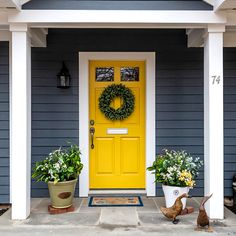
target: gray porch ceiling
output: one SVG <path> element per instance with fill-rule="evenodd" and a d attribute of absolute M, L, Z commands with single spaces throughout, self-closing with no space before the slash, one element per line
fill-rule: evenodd
<path fill-rule="evenodd" d="M 137 1 L 133 0 L 129 1 L 125 0 L 113 1 L 115 0 L 99 0 L 101 1 L 93 0 L 69 0 L 65 1 L 61 0 L 31 0 L 31 1 L 23 5 L 23 9 L 44 9 L 44 10 L 48 9 L 52 10 L 52 9 L 83 10 L 212 10 L 213 8 L 212 6 L 201 0 L 174 0 L 170 1 L 162 0 Z"/>

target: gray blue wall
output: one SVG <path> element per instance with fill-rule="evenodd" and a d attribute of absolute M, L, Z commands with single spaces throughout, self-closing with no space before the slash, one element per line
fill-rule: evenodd
<path fill-rule="evenodd" d="M 224 150 L 225 155 L 224 156 L 225 173 L 224 179 L 225 177 L 225 195 L 232 195 L 232 178 L 235 173 L 236 175 L 236 48 L 225 48 L 224 51 L 224 125 L 225 129 L 224 132 L 225 140 L 224 138 L 225 143 Z"/>
<path fill-rule="evenodd" d="M 186 36 L 184 30 L 131 30 L 85 29 L 77 30 L 55 29 L 49 31 L 47 48 L 32 48 L 32 164 L 43 158 L 52 150 L 61 145 L 65 145 L 67 140 L 78 143 L 78 69 L 78 51 L 156 51 L 156 114 L 157 118 L 156 125 L 156 152 L 159 153 L 164 148 L 184 149 L 196 156 L 203 158 L 203 50 L 199 48 L 186 48 Z M 225 84 L 224 89 L 225 111 L 225 196 L 232 196 L 231 179 L 236 170 L 236 58 L 236 49 L 224 49 Z M 8 71 L 8 44 L 0 42 L 0 49 L 0 203 L 9 201 L 9 134 Z M 60 71 L 62 59 L 66 62 L 72 77 L 72 87 L 67 90 L 57 89 L 56 84 L 56 74 Z M 32 197 L 39 197 L 49 196 L 46 184 L 32 182 Z M 202 170 L 192 194 L 197 196 L 203 194 L 203 173 Z M 161 193 L 159 187 L 156 192 Z"/>
<path fill-rule="evenodd" d="M 9 201 L 9 146 L 9 57 L 8 42 L 0 42 L 0 203 L 8 203 Z"/>
<path fill-rule="evenodd" d="M 199 48 L 197 49 L 187 49 L 185 30 L 112 30 L 108 29 L 104 30 L 99 29 L 69 30 L 49 30 L 48 48 L 32 48 L 32 86 L 33 118 L 32 125 L 33 129 L 32 138 L 32 158 L 34 162 L 42 158 L 53 149 L 61 145 L 65 144 L 65 140 L 78 141 L 78 51 L 156 51 L 157 55 L 156 64 L 156 74 L 157 78 L 156 85 L 157 136 L 156 141 L 158 154 L 164 148 L 184 149 L 196 156 L 203 157 L 203 50 Z M 56 88 L 56 75 L 60 69 L 62 60 L 65 60 L 72 77 L 72 87 L 67 90 L 63 90 Z M 47 189 L 45 184 L 33 182 L 32 189 L 32 196 L 47 196 Z M 197 183 L 197 187 L 193 191 L 194 195 L 203 195 L 203 174 L 202 171 Z"/>

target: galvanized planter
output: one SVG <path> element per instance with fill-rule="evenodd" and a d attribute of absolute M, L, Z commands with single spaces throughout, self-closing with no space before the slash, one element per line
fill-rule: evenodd
<path fill-rule="evenodd" d="M 74 180 L 62 182 L 59 182 L 55 184 L 51 181 L 48 182 L 49 194 L 50 194 L 51 202 L 51 206 L 55 208 L 67 208 L 71 206 L 73 202 L 74 195 L 76 183 L 77 183 L 77 179 Z"/>

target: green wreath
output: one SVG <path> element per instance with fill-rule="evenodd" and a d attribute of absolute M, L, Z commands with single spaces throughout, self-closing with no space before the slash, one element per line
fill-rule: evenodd
<path fill-rule="evenodd" d="M 102 93 L 99 98 L 99 108 L 100 110 L 106 117 L 107 118 L 111 120 L 123 120 L 128 117 L 133 113 L 134 109 L 135 101 L 135 97 L 130 89 L 125 86 L 121 84 L 114 84 L 107 86 Z M 121 98 L 123 103 L 122 104 L 118 109 L 114 109 L 114 108 L 110 106 L 112 101 L 115 97 L 119 97 Z"/>

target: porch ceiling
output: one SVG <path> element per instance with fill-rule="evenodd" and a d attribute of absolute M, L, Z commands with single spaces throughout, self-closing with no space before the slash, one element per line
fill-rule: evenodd
<path fill-rule="evenodd" d="M 87 1 L 81 0 L 68 0 L 64 1 L 58 0 L 32 0 L 31 2 L 24 5 L 22 9 L 35 10 L 211 10 L 213 9 L 212 5 L 208 4 L 201 0 L 169 0 L 171 1 L 163 0 L 131 0 L 133 1 L 125 0 L 85 0 Z"/>

